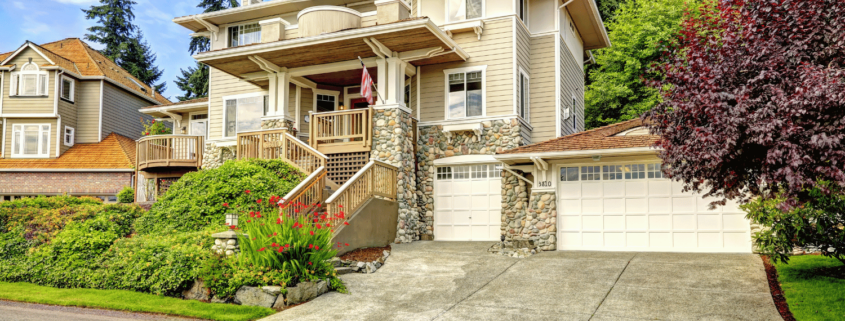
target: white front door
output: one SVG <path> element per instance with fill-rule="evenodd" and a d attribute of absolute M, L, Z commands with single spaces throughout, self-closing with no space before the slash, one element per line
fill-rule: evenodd
<path fill-rule="evenodd" d="M 493 164 L 477 165 L 443 166 L 436 168 L 434 187 L 433 192 L 435 196 L 434 211 L 434 228 L 435 240 L 452 241 L 496 241 L 500 239 L 501 231 L 501 169 L 499 165 Z"/>
<path fill-rule="evenodd" d="M 558 214 L 558 248 L 562 250 L 658 251 L 675 252 L 751 252 L 750 228 L 744 212 L 733 203 L 710 210 L 708 206 L 712 199 L 706 199 L 696 194 L 682 191 L 682 184 L 663 177 L 658 162 L 632 162 L 623 164 L 602 164 L 566 165 L 560 168 L 557 210 Z"/>

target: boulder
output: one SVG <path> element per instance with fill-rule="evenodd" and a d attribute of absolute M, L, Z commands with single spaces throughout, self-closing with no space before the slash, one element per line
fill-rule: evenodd
<path fill-rule="evenodd" d="M 214 295 L 210 302 L 213 303 L 227 303 L 230 301 L 227 299 L 222 299 L 216 295 Z"/>
<path fill-rule="evenodd" d="M 183 298 L 188 300 L 192 300 L 209 301 L 210 297 L 210 293 L 209 289 L 205 287 L 203 280 L 196 280 L 189 289 L 183 291 L 182 294 Z"/>
<path fill-rule="evenodd" d="M 337 275 L 341 275 L 356 272 L 352 270 L 354 269 L 353 268 L 347 267 L 338 267 L 336 268 L 335 268 Z"/>
<path fill-rule="evenodd" d="M 295 287 L 291 287 L 287 288 L 287 293 L 286 297 L 287 299 L 286 306 L 288 306 L 306 302 L 318 296 L 318 288 L 316 283 L 312 282 L 301 282 Z"/>
<path fill-rule="evenodd" d="M 280 286 L 265 286 L 261 288 L 267 293 L 275 296 L 279 295 L 281 293 L 282 287 Z"/>
<path fill-rule="evenodd" d="M 274 304 L 273 304 L 272 308 L 277 311 L 281 311 L 285 309 L 286 305 L 284 294 L 280 294 L 277 298 Z"/>
<path fill-rule="evenodd" d="M 324 294 L 328 292 L 328 282 L 322 280 L 318 282 L 317 281 L 316 287 L 317 285 L 317 294 L 318 296 Z"/>
<path fill-rule="evenodd" d="M 234 298 L 234 302 L 241 305 L 267 307 L 271 308 L 276 300 L 276 296 L 270 294 L 257 287 L 242 286 L 236 293 Z"/>

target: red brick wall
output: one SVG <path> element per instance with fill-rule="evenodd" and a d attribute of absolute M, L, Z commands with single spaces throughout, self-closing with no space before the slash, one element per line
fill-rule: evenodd
<path fill-rule="evenodd" d="M 115 195 L 125 186 L 130 186 L 131 178 L 134 173 L 78 172 L 0 172 L 0 195 L 56 194 L 87 195 Z"/>

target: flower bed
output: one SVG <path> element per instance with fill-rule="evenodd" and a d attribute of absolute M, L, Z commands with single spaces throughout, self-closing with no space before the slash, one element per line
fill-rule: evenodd
<path fill-rule="evenodd" d="M 333 258 L 332 262 L 338 274 L 343 274 L 355 272 L 364 273 L 373 273 L 378 269 L 383 266 L 390 253 L 390 246 L 380 247 L 358 249 L 347 253 L 339 257 Z"/>

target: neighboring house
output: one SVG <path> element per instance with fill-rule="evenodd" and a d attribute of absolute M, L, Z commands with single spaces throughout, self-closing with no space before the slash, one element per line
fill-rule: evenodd
<path fill-rule="evenodd" d="M 70 38 L 59 41 L 38 45 L 28 41 L 13 52 L 0 54 L 0 165 L 0 201 L 26 196 L 67 194 L 97 196 L 110 201 L 125 186 L 131 186 L 134 177 L 135 149 L 134 140 L 139 138 L 143 130 L 141 118 L 152 120 L 149 116 L 139 113 L 138 109 L 145 106 L 169 103 L 169 101 L 79 39 Z"/>

